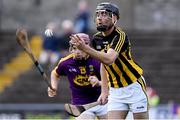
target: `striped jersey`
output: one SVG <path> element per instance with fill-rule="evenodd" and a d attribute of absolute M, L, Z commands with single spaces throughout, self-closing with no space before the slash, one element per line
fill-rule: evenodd
<path fill-rule="evenodd" d="M 58 65 L 55 69 L 57 75 L 62 76 L 62 75 L 67 76 L 70 84 L 69 84 L 70 86 L 72 97 L 71 103 L 76 105 L 80 105 L 89 103 L 97 101 L 98 98 L 101 92 L 101 87 L 92 87 L 92 86 L 88 80 L 89 76 L 93 75 L 97 77 L 100 81 L 100 62 L 93 58 L 89 57 L 85 60 L 77 60 L 73 58 L 73 54 L 71 54 L 61 59 Z"/>
<path fill-rule="evenodd" d="M 92 46 L 97 50 L 101 50 L 105 52 L 110 48 L 114 49 L 115 51 L 119 53 L 119 55 L 115 61 L 110 65 L 104 65 L 108 75 L 109 82 L 111 87 L 118 88 L 130 85 L 131 84 L 138 80 L 143 73 L 143 71 L 141 67 L 132 59 L 131 52 L 131 45 L 129 40 L 128 37 L 125 32 L 120 29 L 122 28 L 116 27 L 111 34 L 107 36 L 103 36 L 101 32 L 96 33 L 93 38 L 92 42 Z"/>

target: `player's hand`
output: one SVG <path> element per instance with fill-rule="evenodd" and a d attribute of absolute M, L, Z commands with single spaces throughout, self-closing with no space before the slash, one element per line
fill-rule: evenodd
<path fill-rule="evenodd" d="M 85 41 L 81 39 L 78 35 L 71 35 L 70 38 L 71 39 L 70 42 L 71 44 L 79 48 L 80 49 L 82 49 L 85 44 Z"/>
<path fill-rule="evenodd" d="M 108 94 L 106 93 L 101 93 L 97 101 L 102 105 L 106 104 L 108 101 Z"/>
<path fill-rule="evenodd" d="M 90 76 L 88 79 L 89 82 L 91 83 L 92 87 L 99 86 L 100 86 L 100 82 L 96 76 Z"/>
<path fill-rule="evenodd" d="M 48 38 L 49 37 L 53 36 L 53 30 L 48 28 L 48 29 L 45 30 L 45 34 Z"/>
<path fill-rule="evenodd" d="M 52 91 L 52 89 L 48 87 L 48 96 L 51 97 L 55 97 L 57 94 L 57 90 L 53 89 Z"/>

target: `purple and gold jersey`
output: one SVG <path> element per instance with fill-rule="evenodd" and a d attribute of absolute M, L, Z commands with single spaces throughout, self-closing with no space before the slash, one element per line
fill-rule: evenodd
<path fill-rule="evenodd" d="M 97 60 L 90 57 L 85 60 L 76 60 L 73 58 L 73 54 L 71 54 L 66 57 L 61 59 L 58 65 L 55 69 L 57 74 L 61 76 L 63 75 L 67 76 L 70 84 L 70 87 L 72 95 L 72 104 L 79 105 L 85 104 L 97 101 L 98 98 L 101 92 L 100 87 L 92 87 L 89 81 L 88 80 L 89 76 L 94 75 L 100 80 L 100 62 L 97 61 Z"/>

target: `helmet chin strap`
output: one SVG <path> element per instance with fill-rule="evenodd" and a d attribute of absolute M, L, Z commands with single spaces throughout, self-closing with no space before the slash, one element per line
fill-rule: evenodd
<path fill-rule="evenodd" d="M 97 26 L 97 30 L 103 32 L 104 32 L 111 29 L 114 25 L 114 24 L 109 25 L 111 26 L 103 25 Z"/>
<path fill-rule="evenodd" d="M 103 32 L 107 31 L 108 26 L 106 25 L 99 25 L 101 26 L 97 26 L 97 30 Z"/>

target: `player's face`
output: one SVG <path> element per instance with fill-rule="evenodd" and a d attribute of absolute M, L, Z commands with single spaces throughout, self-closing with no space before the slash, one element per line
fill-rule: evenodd
<path fill-rule="evenodd" d="M 99 10 L 101 11 L 96 11 L 95 16 L 96 27 L 97 26 L 105 25 L 109 26 L 113 24 L 112 21 L 112 13 L 108 12 L 104 10 Z"/>
<path fill-rule="evenodd" d="M 82 59 L 87 57 L 88 55 L 84 52 L 80 50 L 76 47 L 74 46 L 72 46 L 72 54 L 73 52 L 75 56 L 73 57 L 78 60 L 82 60 Z"/>

